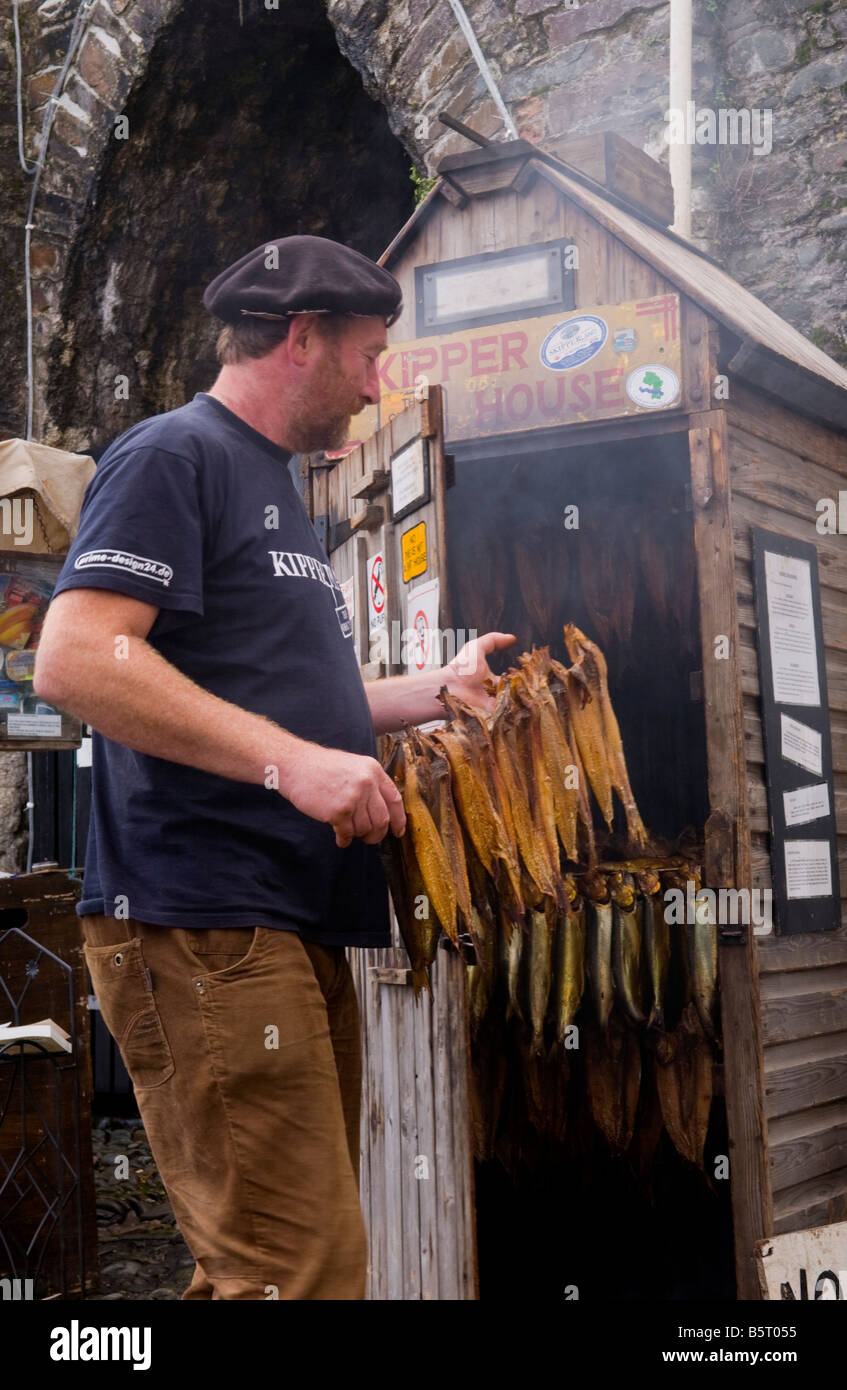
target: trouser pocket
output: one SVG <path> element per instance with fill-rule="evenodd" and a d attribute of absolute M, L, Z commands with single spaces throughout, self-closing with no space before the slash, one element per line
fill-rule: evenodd
<path fill-rule="evenodd" d="M 84 943 L 83 951 L 103 1020 L 116 1042 L 133 1086 L 147 1088 L 159 1086 L 174 1073 L 175 1064 L 156 1004 L 151 978 L 144 960 L 142 938 L 136 938 L 115 944 L 92 946 Z"/>
<path fill-rule="evenodd" d="M 266 930 L 258 927 L 241 928 L 217 928 L 183 929 L 185 944 L 189 952 L 196 960 L 202 975 L 217 973 L 239 966 L 251 959 L 259 936 Z"/>

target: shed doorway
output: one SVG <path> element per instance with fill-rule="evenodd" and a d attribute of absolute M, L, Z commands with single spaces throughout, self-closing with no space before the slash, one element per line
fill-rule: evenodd
<path fill-rule="evenodd" d="M 571 441 L 563 433 L 454 446 L 453 481 L 446 494 L 448 588 L 453 628 L 514 632 L 517 644 L 490 662 L 499 673 L 535 644 L 569 665 L 562 625 L 571 620 L 599 645 L 608 662 L 610 696 L 619 721 L 633 791 L 647 827 L 668 849 L 701 843 L 708 805 L 701 641 L 687 432 L 645 433 L 634 427 L 625 438 Z M 656 1085 L 656 1033 L 629 1033 L 621 1068 L 640 1067 L 635 1128 L 624 1152 L 614 1152 L 594 1121 L 589 1097 L 592 1069 L 581 1044 L 557 1070 L 555 1047 L 540 1064 L 529 1061 L 522 1021 L 506 1017 L 503 993 L 496 993 L 471 1043 L 479 1297 L 493 1299 L 519 1281 L 519 1294 L 561 1300 L 735 1298 L 735 1287 L 728 1161 L 728 1145 L 719 1048 L 715 1048 L 712 1103 L 701 1169 L 680 1155 L 663 1123 Z M 681 1016 L 686 986 L 678 970 L 671 975 L 666 1028 L 671 1031 Z M 612 833 L 604 841 L 601 858 L 625 857 L 623 814 L 618 805 Z M 576 1020 L 581 1033 L 591 1027 L 591 1001 L 587 989 Z"/>

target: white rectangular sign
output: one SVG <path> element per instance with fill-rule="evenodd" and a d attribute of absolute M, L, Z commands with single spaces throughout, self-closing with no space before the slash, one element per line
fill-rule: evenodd
<path fill-rule="evenodd" d="M 37 715 L 15 714 L 10 713 L 7 717 L 7 729 L 9 737 L 61 737 L 62 731 L 62 720 L 61 715 Z"/>
<path fill-rule="evenodd" d="M 385 558 L 381 551 L 368 558 L 367 565 L 368 603 L 369 619 L 369 632 L 373 633 L 378 629 L 387 627 L 387 587 Z"/>
<path fill-rule="evenodd" d="M 811 1301 L 826 1301 L 847 1300 L 847 1221 L 776 1236 L 757 1242 L 756 1251 L 759 1279 L 763 1296 L 766 1300 Z"/>
<path fill-rule="evenodd" d="M 412 674 L 437 668 L 441 665 L 441 645 L 439 627 L 439 581 L 436 576 L 406 593 L 406 629 L 404 633 L 405 661 L 407 671 Z"/>
<path fill-rule="evenodd" d="M 822 776 L 822 735 L 807 725 L 781 713 L 781 750 L 783 758 L 794 763 L 815 775 Z"/>
<path fill-rule="evenodd" d="M 770 632 L 770 645 L 775 703 L 818 707 L 820 703 L 810 565 L 807 560 L 765 551 L 766 590 Z"/>
<path fill-rule="evenodd" d="M 435 293 L 436 318 L 466 316 L 489 312 L 502 312 L 530 301 L 542 300 L 550 295 L 550 256 L 542 249 L 536 255 L 510 259 L 491 265 L 484 263 L 466 268 L 436 272 Z"/>
<path fill-rule="evenodd" d="M 829 791 L 827 783 L 821 783 L 783 793 L 785 818 L 786 826 L 794 826 L 806 823 L 828 816 L 830 812 Z"/>
<path fill-rule="evenodd" d="M 832 896 L 831 848 L 828 840 L 790 840 L 785 842 L 785 856 L 787 897 L 796 899 Z"/>
<path fill-rule="evenodd" d="M 424 500 L 426 496 L 426 476 L 423 438 L 418 438 L 403 449 L 390 463 L 392 513 L 394 517 L 417 500 Z"/>

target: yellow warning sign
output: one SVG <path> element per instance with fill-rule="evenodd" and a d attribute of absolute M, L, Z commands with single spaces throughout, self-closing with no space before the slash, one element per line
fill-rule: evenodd
<path fill-rule="evenodd" d="M 401 541 L 403 582 L 407 582 L 426 571 L 427 562 L 426 525 L 423 521 L 402 534 Z"/>

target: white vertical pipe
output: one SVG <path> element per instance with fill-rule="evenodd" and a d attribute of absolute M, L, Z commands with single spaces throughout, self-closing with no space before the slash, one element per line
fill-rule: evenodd
<path fill-rule="evenodd" d="M 674 195 L 675 218 L 672 231 L 686 238 L 691 237 L 691 170 L 692 148 L 688 141 L 689 134 L 693 135 L 693 121 L 689 123 L 688 103 L 691 99 L 692 75 L 692 0 L 670 0 L 670 36 L 669 103 L 671 110 L 679 112 L 685 142 L 669 144 L 669 166 Z"/>

